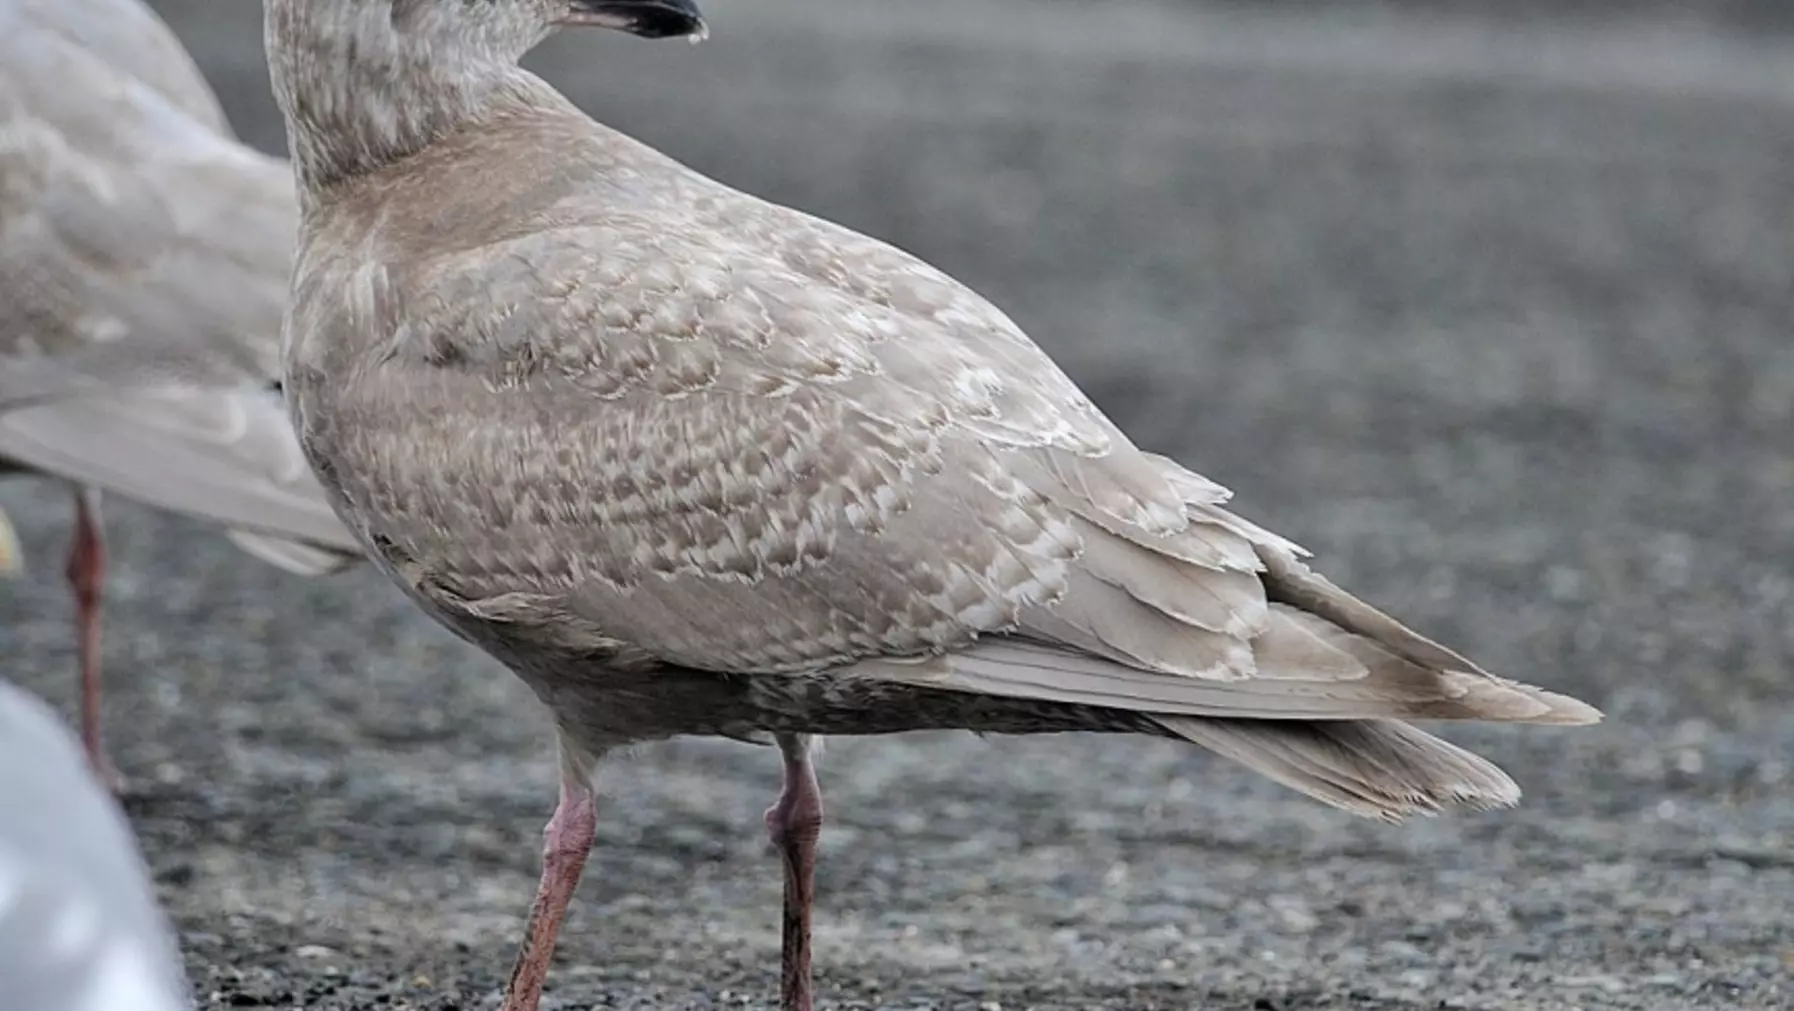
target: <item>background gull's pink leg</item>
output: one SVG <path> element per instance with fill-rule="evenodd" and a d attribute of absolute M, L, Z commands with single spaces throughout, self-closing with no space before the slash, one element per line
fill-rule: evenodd
<path fill-rule="evenodd" d="M 100 612 L 106 568 L 105 539 L 99 516 L 99 491 L 78 487 L 75 491 L 76 514 L 74 531 L 65 572 L 75 599 L 80 675 L 81 737 L 90 765 L 97 776 L 116 793 L 122 782 L 108 756 L 103 743 L 100 641 Z"/>

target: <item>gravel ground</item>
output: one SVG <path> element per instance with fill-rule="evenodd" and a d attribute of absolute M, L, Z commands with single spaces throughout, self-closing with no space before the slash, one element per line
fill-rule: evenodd
<path fill-rule="evenodd" d="M 1322 809 L 1193 750 L 1150 740 L 936 736 L 832 741 L 822 769 L 830 813 L 820 874 L 818 982 L 829 1009 L 1794 1008 L 1794 710 L 1794 508 L 1794 343 L 1794 40 L 1625 21 L 1557 28 L 1466 22 L 1301 22 L 1199 6 L 1006 0 L 711 0 L 715 39 L 697 48 L 586 38 L 556 42 L 536 62 L 602 117 L 731 182 L 900 242 L 997 298 L 1130 432 L 1236 489 L 1243 511 L 1311 546 L 1334 577 L 1501 670 L 1581 694 L 1610 715 L 1589 731 L 1453 729 L 1510 770 L 1528 791 L 1519 810 L 1379 827 Z M 545 717 L 511 676 L 431 626 L 369 571 L 308 583 L 247 562 L 212 531 L 115 501 L 107 641 L 110 740 L 133 785 L 129 803 L 204 1008 L 490 1008 L 532 891 L 553 785 Z M 777 791 L 777 756 L 730 744 L 679 741 L 610 768 L 599 842 L 562 944 L 548 1005 L 563 1008 L 769 1008 L 776 990 L 778 875 L 757 816 Z M 68 497 L 56 486 L 12 481 L 0 490 L 31 551 L 31 576 L 0 589 L 8 674 L 73 711 L 73 642 L 59 573 Z M 252 3 L 164 0 L 249 138 L 277 146 Z"/>

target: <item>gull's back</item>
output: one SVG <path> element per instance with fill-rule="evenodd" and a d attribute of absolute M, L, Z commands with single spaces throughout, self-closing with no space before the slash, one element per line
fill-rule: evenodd
<path fill-rule="evenodd" d="M 137 0 L 0 0 L 0 465 L 31 469 L 229 524 L 245 532 L 245 546 L 278 564 L 309 571 L 327 565 L 328 555 L 278 545 L 263 535 L 285 535 L 332 548 L 352 547 L 297 453 L 277 390 L 280 321 L 299 209 L 284 162 L 253 151 L 231 135 L 215 97 L 173 34 Z"/>
<path fill-rule="evenodd" d="M 0 679 L 0 837 L 0 977 L 5 989 L 3 1005 L 36 1011 L 174 1011 L 190 1006 L 170 930 L 157 904 L 130 828 L 117 806 L 91 775 L 71 735 L 40 700 Z"/>

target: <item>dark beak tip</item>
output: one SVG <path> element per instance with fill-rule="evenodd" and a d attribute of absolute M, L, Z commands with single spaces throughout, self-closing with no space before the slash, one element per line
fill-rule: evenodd
<path fill-rule="evenodd" d="M 689 37 L 695 40 L 707 37 L 708 29 L 703 17 L 694 0 L 573 0 L 574 23 L 598 24 L 649 39 Z"/>
<path fill-rule="evenodd" d="M 629 31 L 643 38 L 654 39 L 685 37 L 701 37 L 707 34 L 707 27 L 701 15 L 694 10 L 690 13 L 674 11 L 659 7 L 646 10 Z"/>

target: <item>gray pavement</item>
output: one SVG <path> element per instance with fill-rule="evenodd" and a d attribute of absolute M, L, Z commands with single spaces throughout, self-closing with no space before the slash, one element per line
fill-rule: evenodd
<path fill-rule="evenodd" d="M 1794 1008 L 1794 339 L 1794 36 L 1723 34 L 1702 19 L 1416 23 L 1396 3 L 1346 22 L 1298 15 L 1317 6 L 1023 0 L 710 0 L 715 38 L 699 47 L 586 37 L 556 41 L 534 62 L 596 114 L 731 183 L 892 239 L 968 281 L 1009 309 L 1137 439 L 1236 489 L 1241 511 L 1309 545 L 1335 578 L 1500 670 L 1581 694 L 1610 713 L 1591 731 L 1447 729 L 1509 768 L 1528 793 L 1520 810 L 1381 827 L 1321 809 L 1205 755 L 1164 742 L 1067 737 L 1019 741 L 946 735 L 832 741 L 822 769 L 829 812 L 819 883 L 818 981 L 828 1009 Z M 253 564 L 204 527 L 114 501 L 107 639 L 111 742 L 134 787 L 129 805 L 204 1008 L 490 1008 L 536 878 L 539 831 L 555 795 L 545 716 L 509 674 L 431 626 L 370 571 L 311 583 Z M 562 944 L 549 1005 L 566 1009 L 774 1007 L 779 879 L 757 816 L 777 791 L 777 758 L 741 745 L 681 741 L 609 768 L 599 841 Z M 73 712 L 73 640 L 58 571 L 68 523 L 63 489 L 15 480 L 0 486 L 33 563 L 25 582 L 0 585 L 6 673 Z M 251 1 L 163 0 L 249 138 L 278 145 Z"/>

